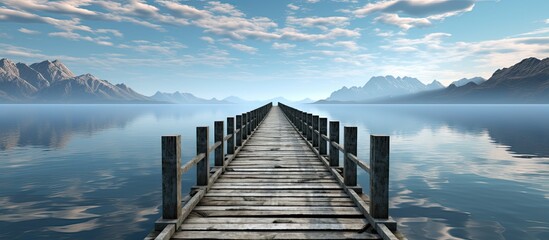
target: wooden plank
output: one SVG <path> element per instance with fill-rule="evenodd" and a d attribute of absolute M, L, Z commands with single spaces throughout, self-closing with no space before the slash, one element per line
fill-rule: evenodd
<path fill-rule="evenodd" d="M 220 185 L 214 184 L 211 189 L 266 189 L 281 190 L 302 189 L 340 189 L 342 188 L 338 185 L 322 185 L 318 184 L 314 185 L 313 184 L 303 185 L 294 186 L 290 185 L 265 186 L 252 186 L 254 185 L 242 186 Z"/>
<path fill-rule="evenodd" d="M 329 175 L 330 174 L 318 175 L 312 174 L 306 175 L 276 175 L 254 174 L 241 174 L 233 172 L 233 174 L 225 174 L 219 179 L 334 179 L 333 176 Z"/>
<path fill-rule="evenodd" d="M 233 167 L 229 167 L 225 170 L 228 172 L 232 172 L 230 171 L 237 172 L 255 172 L 259 171 L 280 172 L 309 172 L 313 173 L 322 172 L 329 172 L 327 171 L 329 170 L 324 167 L 320 168 L 306 167 L 308 168 L 291 168 L 287 169 L 283 168 L 247 168 Z"/>
<path fill-rule="evenodd" d="M 293 231 L 289 232 L 285 231 L 276 232 L 254 231 L 181 231 L 175 233 L 172 239 L 176 240 L 179 239 L 215 239 L 219 238 L 230 239 L 381 239 L 378 235 L 365 232 L 359 233 L 355 231 L 339 231 L 335 232 L 319 231 Z"/>
<path fill-rule="evenodd" d="M 358 224 L 344 224 L 338 223 L 332 224 L 304 223 L 306 224 L 286 223 L 278 223 L 260 224 L 256 223 L 240 224 L 233 224 L 221 223 L 215 224 L 210 223 L 206 224 L 185 224 L 181 226 L 181 231 L 195 231 L 200 230 L 217 231 L 238 231 L 236 230 L 245 231 L 266 231 L 279 230 L 290 231 L 303 230 L 308 231 L 312 230 L 333 231 L 340 231 L 344 230 L 349 231 L 359 231 L 365 227 L 365 224 L 360 223 Z"/>
<path fill-rule="evenodd" d="M 370 166 L 371 170 L 370 177 L 370 183 L 371 191 L 370 197 L 371 201 L 370 206 L 370 213 L 373 218 L 387 219 L 389 217 L 388 213 L 389 203 L 388 205 L 389 166 L 389 136 L 379 136 L 371 135 L 370 140 L 370 160 L 371 158 Z"/>
<path fill-rule="evenodd" d="M 365 219 L 361 218 L 281 218 L 259 217 L 213 217 L 205 218 L 200 216 L 196 214 L 192 214 L 183 224 L 205 224 L 209 223 L 216 224 L 223 223 L 242 224 L 255 223 L 259 224 L 280 223 L 293 223 L 302 224 L 306 223 L 317 224 L 366 224 L 368 223 Z"/>
<path fill-rule="evenodd" d="M 285 178 L 277 179 L 243 179 L 227 178 L 217 179 L 216 183 L 332 183 L 337 184 L 337 181 L 333 179 L 289 179 Z"/>
<path fill-rule="evenodd" d="M 306 201 L 299 201 L 277 200 L 280 198 L 272 198 L 272 199 L 260 201 L 226 201 L 228 200 L 215 201 L 204 199 L 200 202 L 199 206 L 309 206 L 307 207 L 316 206 L 321 206 L 344 207 L 352 207 L 356 206 L 353 201 L 345 202 L 341 202 L 333 201 L 335 202 L 323 201 L 325 202 L 320 201 L 316 202 Z"/>
<path fill-rule="evenodd" d="M 208 197 L 214 196 L 231 197 L 229 196 L 238 197 L 238 196 L 245 197 L 329 197 L 334 198 L 338 197 L 343 198 L 349 198 L 345 193 L 291 193 L 284 191 L 271 193 L 251 191 L 253 192 L 218 192 L 212 190 L 205 195 Z"/>
<path fill-rule="evenodd" d="M 297 202 L 301 201 L 316 202 L 354 202 L 348 198 L 340 198 L 318 197 L 313 198 L 307 197 L 209 197 L 207 196 L 202 199 L 204 201 L 268 201 L 274 199 L 281 201 L 288 201 Z"/>
<path fill-rule="evenodd" d="M 155 240 L 168 240 L 172 237 L 175 232 L 175 224 L 172 224 L 168 225 L 161 231 L 159 235 L 156 236 Z"/>

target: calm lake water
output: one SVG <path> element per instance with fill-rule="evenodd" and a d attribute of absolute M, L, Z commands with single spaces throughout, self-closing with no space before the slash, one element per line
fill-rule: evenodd
<path fill-rule="evenodd" d="M 213 128 L 213 120 L 222 120 L 258 106 L 234 105 L 0 105 L 0 239 L 141 239 L 152 229 L 154 221 L 160 217 L 161 188 L 160 135 L 181 134 L 183 139 L 183 161 L 189 160 L 195 153 L 195 126 L 207 125 Z M 369 134 L 386 134 L 391 136 L 390 213 L 399 223 L 399 228 L 409 239 L 549 239 L 549 105 L 298 105 L 294 106 L 341 122 L 341 126 L 357 126 L 359 130 L 358 157 L 366 160 L 369 155 Z M 194 169 L 183 176 L 184 192 L 194 183 Z M 361 186 L 368 188 L 368 174 L 363 172 L 359 176 Z"/>

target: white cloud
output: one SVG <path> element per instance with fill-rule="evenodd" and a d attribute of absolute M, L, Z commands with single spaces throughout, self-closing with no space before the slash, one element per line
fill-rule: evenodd
<path fill-rule="evenodd" d="M 306 0 L 306 2 L 311 3 L 317 3 L 321 0 Z"/>
<path fill-rule="evenodd" d="M 113 29 L 98 29 L 94 31 L 97 33 L 109 33 L 113 35 L 114 36 L 119 37 L 123 37 L 123 35 L 120 31 Z"/>
<path fill-rule="evenodd" d="M 336 41 L 338 42 L 331 43 L 325 42 L 317 44 L 316 45 L 316 46 L 329 47 L 342 47 L 348 50 L 352 51 L 356 51 L 360 49 L 360 47 L 353 41 Z"/>
<path fill-rule="evenodd" d="M 181 16 L 193 18 L 203 18 L 208 17 L 211 15 L 208 11 L 204 10 L 200 10 L 192 6 L 186 5 L 171 1 L 158 0 L 157 2 L 162 5 Z"/>
<path fill-rule="evenodd" d="M 357 29 L 353 30 L 338 28 L 332 29 L 325 33 L 321 34 L 311 34 L 299 32 L 296 28 L 289 28 L 284 28 L 279 31 L 283 38 L 294 40 L 303 41 L 316 41 L 321 40 L 334 39 L 340 37 L 350 37 L 352 38 L 361 36 Z"/>
<path fill-rule="evenodd" d="M 375 18 L 375 21 L 378 21 L 383 23 L 397 26 L 404 30 L 407 30 L 413 27 L 422 27 L 431 26 L 432 24 L 430 20 L 426 18 L 416 18 L 400 17 L 399 15 L 395 14 L 383 14 L 380 16 Z"/>
<path fill-rule="evenodd" d="M 297 18 L 292 16 L 288 16 L 285 22 L 289 25 L 305 27 L 317 27 L 326 30 L 328 26 L 332 26 L 343 27 L 349 25 L 349 18 L 345 17 L 313 17 Z"/>
<path fill-rule="evenodd" d="M 22 33 L 33 35 L 38 34 L 41 32 L 33 30 L 32 30 L 24 28 L 19 28 L 18 31 Z"/>
<path fill-rule="evenodd" d="M 258 50 L 258 49 L 253 47 L 242 44 L 234 43 L 228 43 L 227 45 L 234 49 L 251 54 L 255 54 Z"/>
<path fill-rule="evenodd" d="M 295 5 L 291 3 L 287 5 L 288 8 L 295 11 L 300 9 L 300 7 Z"/>
<path fill-rule="evenodd" d="M 118 45 L 119 48 L 130 49 L 134 50 L 138 52 L 147 53 L 154 53 L 166 55 L 175 55 L 178 49 L 188 48 L 187 46 L 178 42 L 172 41 L 153 42 L 145 40 L 134 40 L 130 45 L 126 44 L 122 44 Z"/>
<path fill-rule="evenodd" d="M 547 24 L 549 24 L 549 19 L 546 19 L 545 22 Z"/>
<path fill-rule="evenodd" d="M 205 37 L 201 37 L 200 39 L 207 42 L 211 44 L 215 43 L 215 40 L 214 39 L 210 37 L 204 36 Z"/>
<path fill-rule="evenodd" d="M 208 3 L 209 4 L 208 9 L 212 12 L 214 12 L 224 14 L 235 17 L 242 17 L 245 15 L 240 10 L 236 9 L 233 5 L 225 3 L 221 3 L 216 1 L 213 1 Z"/>
<path fill-rule="evenodd" d="M 92 42 L 100 45 L 107 46 L 113 46 L 113 43 L 110 42 L 105 40 L 110 39 L 107 37 L 97 37 L 83 36 L 77 33 L 73 32 L 54 32 L 47 34 L 50 36 L 65 38 L 71 40 L 82 40 Z"/>
<path fill-rule="evenodd" d="M 374 3 L 369 3 L 364 6 L 353 11 L 351 11 L 355 16 L 360 18 L 377 12 L 381 12 L 381 16 L 375 18 L 377 21 L 388 24 L 395 25 L 405 30 L 407 30 L 413 27 L 419 27 L 430 26 L 433 20 L 440 21 L 452 16 L 455 16 L 467 12 L 472 11 L 475 5 L 475 0 L 461 0 L 457 1 L 453 0 L 408 0 L 404 1 L 398 0 L 389 0 L 387 1 L 381 1 Z"/>
<path fill-rule="evenodd" d="M 23 1 L 19 0 L 2 0 L 3 4 L 14 7 L 20 9 L 55 12 L 58 13 L 74 14 L 77 15 L 85 15 L 92 16 L 98 14 L 95 12 L 81 7 L 83 6 L 88 6 L 94 1 L 88 0 L 71 0 L 55 1 L 33 0 L 27 0 Z"/>
<path fill-rule="evenodd" d="M 294 44 L 284 43 L 280 43 L 276 42 L 272 44 L 272 48 L 274 49 L 285 50 L 291 49 L 297 46 Z"/>

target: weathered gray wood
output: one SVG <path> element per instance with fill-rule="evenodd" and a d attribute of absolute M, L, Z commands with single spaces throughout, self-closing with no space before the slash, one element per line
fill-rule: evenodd
<path fill-rule="evenodd" d="M 340 139 L 339 132 L 339 121 L 330 121 L 330 128 L 329 126 L 330 134 L 330 141 L 332 142 L 339 143 L 339 137 Z M 330 147 L 330 153 L 329 151 L 330 159 L 330 166 L 336 167 L 339 166 L 339 151 L 336 147 L 329 143 Z"/>
<path fill-rule="evenodd" d="M 327 141 L 321 136 L 319 136 L 319 153 L 322 155 L 327 155 Z M 319 131 L 321 135 L 327 135 L 327 118 L 319 118 Z"/>
<path fill-rule="evenodd" d="M 247 136 L 250 136 L 252 131 L 252 119 L 251 112 L 247 112 L 246 116 L 247 120 L 246 118 L 247 125 L 246 123 Z"/>
<path fill-rule="evenodd" d="M 163 229 L 158 236 L 156 236 L 155 240 L 169 240 L 175 232 L 175 226 L 174 224 L 170 224 Z"/>
<path fill-rule="evenodd" d="M 309 223 L 314 224 L 366 224 L 368 223 L 365 219 L 361 218 L 267 218 L 269 217 L 264 218 L 234 217 L 220 217 L 204 218 L 194 215 L 196 216 L 190 216 L 184 223 L 197 224 L 202 224 L 211 223 L 218 224 L 222 223 L 243 224 L 254 223 L 258 224 L 281 223 L 292 224 L 290 223 L 301 224 Z"/>
<path fill-rule="evenodd" d="M 224 135 L 223 137 L 224 129 L 224 122 L 222 121 L 215 121 L 214 124 L 214 142 L 221 142 L 221 144 L 215 149 L 214 156 L 214 162 L 215 166 L 223 166 L 224 164 L 224 140 L 223 142 Z"/>
<path fill-rule="evenodd" d="M 307 116 L 307 134 L 306 136 L 308 141 L 311 142 L 313 138 L 312 139 L 313 135 L 312 123 L 313 121 L 313 115 L 312 113 L 308 113 Z"/>
<path fill-rule="evenodd" d="M 242 146 L 242 138 L 243 140 L 242 133 L 242 116 L 240 115 L 236 115 L 236 129 L 239 130 L 236 134 L 236 139 L 235 137 L 236 142 L 236 146 L 237 148 Z"/>
<path fill-rule="evenodd" d="M 382 136 L 370 135 L 370 142 L 370 197 L 371 201 L 370 206 L 370 214 L 375 218 L 385 219 L 389 217 L 388 212 L 388 200 L 389 178 L 389 136 Z"/>
<path fill-rule="evenodd" d="M 279 231 L 275 232 L 255 231 L 181 231 L 175 233 L 172 239 L 176 240 L 179 239 L 214 239 L 218 238 L 229 239 L 331 239 L 381 239 L 378 235 L 365 232 L 349 231 L 335 231 L 331 232 L 327 231 Z"/>
<path fill-rule="evenodd" d="M 319 127 L 319 116 L 317 115 L 313 115 L 312 125 L 313 127 L 313 137 L 312 141 L 313 147 L 318 149 L 319 145 L 319 133 L 318 135 Z"/>
<path fill-rule="evenodd" d="M 208 185 L 209 179 L 209 170 L 210 172 L 209 163 L 209 155 L 208 151 L 209 135 L 209 127 L 205 126 L 206 127 L 197 127 L 196 132 L 197 155 L 201 153 L 205 155 L 204 159 L 203 159 L 197 163 L 197 173 L 196 175 L 197 179 L 196 184 L 199 186 L 203 186 Z"/>
<path fill-rule="evenodd" d="M 235 122 L 234 124 L 235 119 L 232 117 L 227 117 L 227 135 L 233 135 L 228 139 L 227 144 L 227 154 L 234 154 L 235 146 L 235 138 L 234 134 Z"/>
<path fill-rule="evenodd" d="M 350 159 L 347 155 L 348 152 L 356 156 L 357 154 L 357 127 L 344 127 L 344 147 L 345 151 L 344 162 L 344 181 L 345 185 L 350 186 L 357 186 L 357 166 L 355 162 Z"/>
<path fill-rule="evenodd" d="M 350 224 L 332 223 L 334 224 L 324 223 L 307 223 L 303 224 L 289 223 L 275 223 L 261 224 L 255 223 L 241 224 L 219 223 L 207 223 L 205 224 L 186 224 L 182 225 L 181 230 L 186 231 L 209 230 L 207 231 L 218 230 L 225 231 L 229 230 L 254 231 L 265 231 L 282 230 L 286 231 L 305 230 L 320 230 L 325 231 L 332 230 L 339 231 L 343 230 L 350 231 L 358 231 L 364 228 L 364 224 L 358 223 Z"/>
<path fill-rule="evenodd" d="M 236 201 L 224 200 L 222 201 L 204 200 L 201 201 L 201 205 L 206 206 L 327 206 L 336 207 L 334 206 L 341 207 L 351 207 L 355 206 L 355 203 L 350 201 L 348 202 L 333 202 L 323 201 L 325 202 L 320 201 L 316 202 L 306 201 L 293 201 L 283 200 L 279 201 L 277 198 L 273 198 L 269 200 L 259 201 Z"/>
<path fill-rule="evenodd" d="M 246 140 L 248 136 L 248 131 L 247 129 L 249 125 L 248 124 L 248 119 L 249 117 L 247 113 L 243 113 L 242 116 L 242 132 L 241 137 L 242 135 L 242 141 Z"/>
<path fill-rule="evenodd" d="M 176 135 L 174 136 L 162 136 L 162 210 L 162 218 L 167 219 L 177 219 L 181 214 L 181 135 Z"/>
<path fill-rule="evenodd" d="M 353 201 L 348 198 L 342 198 L 320 197 L 313 198 L 305 197 L 245 197 L 241 196 L 237 197 L 230 197 L 226 196 L 218 197 L 213 197 L 205 196 L 199 204 L 208 205 L 203 203 L 207 201 L 223 201 L 232 202 L 230 201 L 239 202 L 237 201 L 244 202 L 264 202 L 273 201 L 286 202 L 284 201 L 291 202 L 331 202 L 331 203 L 335 202 L 339 202 L 352 203 Z"/>

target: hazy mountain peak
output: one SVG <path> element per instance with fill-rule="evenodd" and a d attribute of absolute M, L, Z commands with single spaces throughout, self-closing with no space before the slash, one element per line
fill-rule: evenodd
<path fill-rule="evenodd" d="M 458 87 L 464 86 L 469 83 L 472 82 L 473 82 L 477 85 L 479 85 L 486 81 L 484 78 L 480 77 L 475 77 L 471 78 L 463 78 L 459 80 L 453 82 L 451 83 Z"/>
<path fill-rule="evenodd" d="M 4 58 L 0 60 L 0 73 L 5 73 L 11 76 L 15 76 L 19 77 L 19 72 L 17 68 L 15 63 L 10 60 L 6 58 Z"/>
<path fill-rule="evenodd" d="M 46 60 L 39 63 L 35 63 L 29 66 L 41 74 L 48 82 L 52 83 L 58 81 L 64 80 L 69 78 L 76 77 L 62 62 L 58 60 L 54 60 L 54 62 L 48 61 L 50 60 Z"/>

